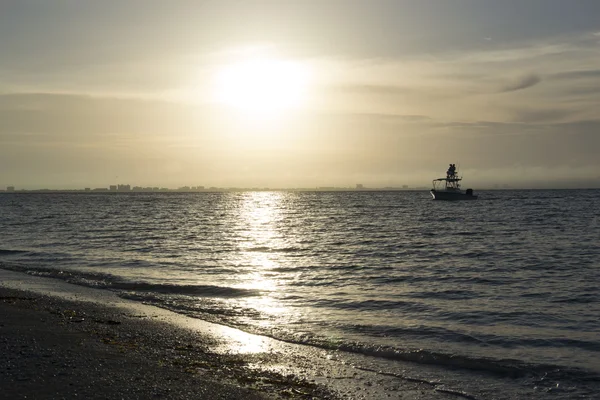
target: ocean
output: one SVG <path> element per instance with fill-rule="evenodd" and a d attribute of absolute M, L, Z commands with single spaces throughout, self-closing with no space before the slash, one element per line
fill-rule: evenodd
<path fill-rule="evenodd" d="M 0 268 L 64 280 L 74 284 L 115 291 L 122 297 L 160 306 L 176 312 L 290 342 L 364 356 L 361 367 L 389 375 L 406 373 L 406 365 L 424 366 L 410 371 L 415 379 L 448 381 L 460 392 L 476 398 L 512 398 L 545 399 L 600 398 L 600 190 L 481 190 L 477 201 L 437 202 L 425 191 L 256 192 L 148 193 L 0 193 Z"/>

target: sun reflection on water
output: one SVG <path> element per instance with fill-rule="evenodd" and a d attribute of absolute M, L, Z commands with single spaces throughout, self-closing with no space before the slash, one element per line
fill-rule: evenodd
<path fill-rule="evenodd" d="M 278 268 L 282 268 L 281 259 L 277 253 L 278 249 L 285 247 L 285 238 L 279 227 L 283 219 L 282 211 L 286 198 L 286 193 L 276 192 L 250 192 L 244 194 L 240 208 L 237 224 L 238 246 L 238 258 L 237 262 L 240 267 L 236 287 L 261 291 L 262 295 L 237 300 L 240 306 L 256 310 L 261 313 L 260 324 L 264 329 L 272 326 L 275 320 L 287 319 L 286 314 L 290 314 L 290 310 L 286 308 L 277 300 L 284 289 L 282 282 L 278 278 Z M 256 315 L 251 317 L 255 321 Z"/>
<path fill-rule="evenodd" d="M 239 235 L 242 240 L 239 244 L 242 252 L 259 253 L 269 250 L 282 244 L 282 238 L 278 237 L 277 223 L 282 219 L 281 210 L 282 204 L 284 200 L 284 194 L 276 192 L 251 192 L 246 193 L 240 205 L 240 212 L 238 220 L 239 226 Z"/>

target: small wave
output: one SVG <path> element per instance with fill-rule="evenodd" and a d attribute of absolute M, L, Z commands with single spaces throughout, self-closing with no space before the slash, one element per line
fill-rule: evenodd
<path fill-rule="evenodd" d="M 330 308 L 346 310 L 358 310 L 362 311 L 369 310 L 409 310 L 421 312 L 430 311 L 434 308 L 424 303 L 407 301 L 387 300 L 380 300 L 372 299 L 359 301 L 327 299 L 321 300 L 316 300 L 312 303 L 312 307 Z"/>
<path fill-rule="evenodd" d="M 598 301 L 598 295 L 590 293 L 580 294 L 581 295 L 569 296 L 562 297 L 549 301 L 555 303 L 566 303 L 583 304 L 594 303 Z"/>
<path fill-rule="evenodd" d="M 27 252 L 29 251 L 19 250 L 1 249 L 0 250 L 0 256 L 7 256 L 23 254 L 29 253 Z"/>
<path fill-rule="evenodd" d="M 49 268 L 34 268 L 29 265 L 24 265 L 12 263 L 10 264 L 1 264 L 3 269 L 24 273 L 34 276 L 39 276 L 63 280 L 69 283 L 92 287 L 109 287 L 112 280 L 117 280 L 114 276 L 108 274 L 75 272 L 64 270 Z"/>
<path fill-rule="evenodd" d="M 136 281 L 126 281 L 111 274 L 92 272 L 86 272 L 48 268 L 33 268 L 16 264 L 8 265 L 3 264 L 1 268 L 26 273 L 31 275 L 63 280 L 69 283 L 83 286 L 127 292 L 149 292 L 161 294 L 184 295 L 206 297 L 230 298 L 258 296 L 262 293 L 259 290 L 208 285 L 186 285 L 158 284 Z"/>
<path fill-rule="evenodd" d="M 473 284 L 491 286 L 501 286 L 517 281 L 517 278 L 509 277 L 506 276 L 485 278 L 476 276 L 457 276 L 449 274 L 447 275 L 438 275 L 434 277 L 437 282 L 449 282 Z M 398 283 L 418 283 L 423 282 L 427 283 L 432 281 L 432 277 L 425 275 L 420 276 L 418 275 L 404 275 L 406 276 L 401 276 L 385 278 L 378 278 L 381 282 L 389 284 Z"/>
<path fill-rule="evenodd" d="M 163 294 L 151 292 L 138 292 L 123 292 L 119 293 L 119 297 L 146 303 L 194 318 L 200 319 L 218 324 L 240 328 L 240 324 L 235 322 L 241 318 L 245 318 L 262 319 L 263 317 L 260 312 L 252 308 L 247 307 L 233 306 L 219 299 L 204 297 L 199 299 L 190 297 L 186 298 L 178 297 L 168 294 Z M 244 325 L 247 330 L 252 331 L 252 328 Z M 260 334 L 263 332 L 257 331 L 255 333 Z"/>
<path fill-rule="evenodd" d="M 481 296 L 481 294 L 470 290 L 448 289 L 449 290 L 426 291 L 411 293 L 411 298 L 433 299 L 456 300 L 463 300 L 476 298 Z"/>
<path fill-rule="evenodd" d="M 388 347 L 383 347 L 351 343 L 346 343 L 337 347 L 340 350 L 394 360 L 405 361 L 447 367 L 480 371 L 513 378 L 520 378 L 528 376 L 542 376 L 546 377 L 551 374 L 557 378 L 566 377 L 571 379 L 600 381 L 600 375 L 590 371 L 575 369 L 566 369 L 560 366 L 539 364 L 533 364 L 511 359 L 501 359 L 481 358 L 449 354 L 424 350 L 405 350 Z"/>
<path fill-rule="evenodd" d="M 116 282 L 111 285 L 112 288 L 127 291 L 137 291 L 167 294 L 192 295 L 206 297 L 215 297 L 226 298 L 258 296 L 261 292 L 257 290 L 238 288 L 226 287 L 207 285 L 181 285 L 159 284 L 155 284 L 139 282 Z"/>
<path fill-rule="evenodd" d="M 480 232 L 476 231 L 461 231 L 463 232 L 459 232 L 451 233 L 455 236 L 476 236 L 480 235 Z"/>
<path fill-rule="evenodd" d="M 255 247 L 251 247 L 244 250 L 247 252 L 271 252 L 272 250 L 270 247 L 266 246 L 257 246 Z"/>
<path fill-rule="evenodd" d="M 271 253 L 289 253 L 300 252 L 305 250 L 299 247 L 275 247 L 261 246 L 257 246 L 255 247 L 250 247 L 246 249 L 243 250 L 247 252 Z"/>

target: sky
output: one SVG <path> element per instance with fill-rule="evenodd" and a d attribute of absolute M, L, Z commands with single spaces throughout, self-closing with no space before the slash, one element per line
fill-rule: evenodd
<path fill-rule="evenodd" d="M 3 0 L 0 9 L 0 189 L 11 184 L 19 188 L 68 188 L 101 187 L 119 183 L 144 186 L 268 187 L 279 188 L 331 186 L 344 187 L 430 186 L 431 180 L 444 175 L 449 163 L 456 163 L 468 187 L 600 187 L 600 2 L 596 0 L 330 0 L 214 1 L 102 0 Z"/>

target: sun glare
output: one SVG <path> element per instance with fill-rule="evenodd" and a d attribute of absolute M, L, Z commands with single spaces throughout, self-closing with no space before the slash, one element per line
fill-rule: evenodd
<path fill-rule="evenodd" d="M 304 104 L 308 83 L 309 73 L 306 67 L 297 62 L 271 59 L 253 59 L 227 65 L 218 71 L 215 78 L 215 100 L 219 103 L 237 108 L 255 114 L 277 114 L 281 111 L 300 107 Z"/>

